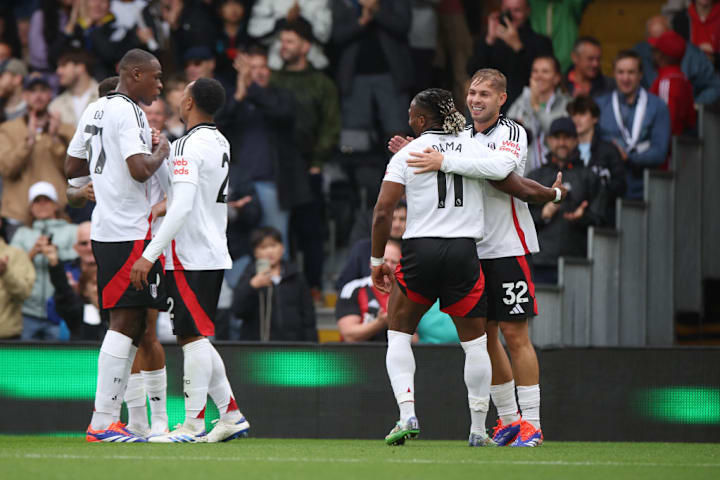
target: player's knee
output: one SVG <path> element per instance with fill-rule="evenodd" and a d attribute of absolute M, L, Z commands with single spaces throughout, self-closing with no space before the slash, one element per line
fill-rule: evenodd
<path fill-rule="evenodd" d="M 509 322 L 501 324 L 501 328 L 502 332 L 509 349 L 512 350 L 523 348 L 530 344 L 527 327 L 526 323 L 512 323 Z"/>

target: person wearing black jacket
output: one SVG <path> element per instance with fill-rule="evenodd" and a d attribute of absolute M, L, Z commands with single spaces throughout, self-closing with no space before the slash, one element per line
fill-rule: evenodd
<path fill-rule="evenodd" d="M 311 295 L 305 279 L 294 264 L 282 260 L 284 249 L 280 232 L 271 227 L 263 227 L 252 233 L 251 240 L 256 263 L 248 265 L 234 292 L 232 313 L 243 321 L 240 339 L 248 341 L 288 341 L 317 342 L 317 335 L 315 311 Z"/>
<path fill-rule="evenodd" d="M 282 238 L 287 239 L 290 208 L 310 202 L 312 198 L 306 164 L 296 148 L 292 135 L 296 112 L 295 99 L 291 92 L 270 85 L 270 71 L 267 65 L 267 54 L 264 48 L 255 46 L 237 57 L 235 64 L 238 71 L 235 94 L 230 95 L 225 107 L 217 118 L 217 125 L 231 143 L 231 176 L 235 175 L 234 170 L 242 170 L 244 177 L 253 182 L 262 210 L 261 224 L 272 226 L 281 232 Z"/>
<path fill-rule="evenodd" d="M 488 16 L 488 25 L 485 38 L 481 38 L 476 45 L 473 56 L 468 63 L 467 71 L 471 77 L 479 68 L 495 68 L 501 71 L 507 78 L 507 100 L 502 108 L 505 112 L 521 94 L 524 87 L 528 85 L 533 62 L 536 57 L 543 55 L 553 55 L 553 47 L 549 38 L 533 31 L 529 23 L 530 7 L 527 0 L 502 0 L 502 12 L 494 12 Z"/>
<path fill-rule="evenodd" d="M 615 224 L 615 207 L 616 199 L 624 196 L 627 187 L 625 165 L 616 146 L 609 142 L 600 139 L 600 135 L 595 135 L 596 126 L 601 112 L 593 99 L 588 96 L 579 96 L 568 105 L 568 112 L 576 127 L 578 135 L 578 145 L 580 157 L 586 167 L 590 168 L 600 179 L 600 192 L 591 206 L 594 211 L 603 216 L 603 225 L 614 228 Z"/>
<path fill-rule="evenodd" d="M 591 206 L 599 192 L 599 178 L 589 169 L 584 166 L 577 149 L 577 132 L 573 122 L 568 116 L 553 120 L 547 140 L 550 148 L 547 164 L 528 173 L 528 178 L 544 184 L 552 183 L 560 171 L 563 175 L 563 183 L 569 191 L 564 203 L 558 204 L 550 202 L 544 205 L 530 205 L 530 210 L 537 229 L 540 252 L 533 255 L 534 272 L 537 283 L 557 283 L 558 276 L 557 265 L 559 256 L 585 257 L 587 253 L 587 227 L 601 224 L 602 218 Z"/>

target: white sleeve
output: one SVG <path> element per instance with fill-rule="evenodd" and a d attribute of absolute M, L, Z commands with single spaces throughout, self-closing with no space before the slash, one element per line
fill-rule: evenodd
<path fill-rule="evenodd" d="M 89 176 L 82 176 L 84 177 L 80 177 L 69 179 L 68 182 L 69 186 L 73 187 L 74 188 L 80 188 L 86 185 L 91 182 L 91 177 Z"/>
<path fill-rule="evenodd" d="M 67 154 L 73 157 L 87 160 L 87 149 L 85 141 L 85 135 L 84 130 L 86 123 L 83 115 L 69 144 L 67 150 Z"/>
<path fill-rule="evenodd" d="M 154 263 L 160 255 L 175 237 L 184 224 L 185 220 L 192 210 L 197 189 L 195 184 L 184 182 L 180 182 L 173 185 L 172 198 L 172 202 L 169 206 L 163 222 L 158 231 L 150 243 L 145 249 L 142 256 L 147 260 Z"/>
<path fill-rule="evenodd" d="M 182 182 L 191 183 L 197 186 L 199 181 L 199 172 L 202 162 L 202 153 L 194 149 L 192 145 L 183 145 L 179 154 L 172 156 L 172 161 L 171 165 L 172 171 L 172 184 Z"/>
<path fill-rule="evenodd" d="M 147 122 L 143 118 L 142 110 L 126 102 L 122 102 L 127 106 L 117 113 L 118 116 L 117 127 L 118 142 L 123 160 L 127 160 L 131 156 L 137 154 L 145 154 L 149 155 L 152 153 L 147 139 L 145 135 L 145 128 L 141 125 Z"/>
<path fill-rule="evenodd" d="M 512 172 L 519 168 L 527 153 L 527 139 L 524 129 L 518 126 L 516 130 L 510 130 L 509 136 L 494 150 L 476 140 L 465 143 L 471 148 L 462 155 L 444 155 L 441 171 L 448 173 L 455 173 L 470 178 L 496 180 L 503 180 Z"/>
<path fill-rule="evenodd" d="M 388 163 L 383 181 L 388 181 L 401 184 L 406 186 L 406 179 L 407 159 L 408 157 L 406 149 L 402 149 L 393 156 Z"/>

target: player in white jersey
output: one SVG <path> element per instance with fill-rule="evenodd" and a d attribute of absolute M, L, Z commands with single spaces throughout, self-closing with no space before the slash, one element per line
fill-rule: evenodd
<path fill-rule="evenodd" d="M 539 411 L 540 404 L 539 371 L 536 353 L 529 339 L 528 319 L 537 314 L 531 255 L 539 250 L 534 224 L 526 203 L 505 189 L 485 188 L 485 203 L 486 235 L 476 246 L 486 278 L 488 295 L 488 350 L 493 366 L 492 399 L 498 410 L 499 419 L 492 438 L 500 445 L 538 447 L 543 441 Z M 473 119 L 472 135 L 480 144 L 499 151 L 518 151 L 521 158 L 514 173 L 521 176 L 525 167 L 527 144 L 525 134 L 517 135 L 521 127 L 499 114 L 506 99 L 506 77 L 495 69 L 482 69 L 473 76 L 467 96 L 467 105 Z M 440 170 L 477 178 L 472 163 L 467 161 L 443 162 L 443 156 L 435 153 L 419 154 L 417 160 L 411 160 L 408 164 L 424 171 Z M 518 197 L 536 203 L 561 200 L 566 193 L 559 174 L 554 186 L 555 194 L 530 198 Z M 512 366 L 498 337 L 498 323 L 508 346 L 513 361 Z M 517 390 L 522 418 L 518 412 L 518 405 L 515 399 L 515 381 L 518 382 Z"/>
<path fill-rule="evenodd" d="M 237 407 L 221 357 L 206 337 L 214 335 L 214 322 L 224 270 L 232 266 L 226 240 L 227 212 L 226 202 L 230 154 L 228 142 L 213 123 L 213 117 L 222 106 L 225 99 L 224 89 L 215 79 L 201 78 L 186 86 L 180 104 L 180 116 L 188 128 L 188 133 L 173 143 L 169 160 L 172 187 L 168 191 L 168 206 L 166 215 L 157 233 L 130 271 L 132 282 L 137 289 L 145 288 L 152 265 L 165 249 L 169 308 L 175 334 L 184 354 L 185 421 L 169 434 L 149 438 L 152 443 L 218 442 L 246 436 L 250 425 Z M 220 413 L 220 418 L 210 433 L 206 433 L 204 415 L 208 394 L 213 399 Z"/>
<path fill-rule="evenodd" d="M 145 332 L 147 307 L 162 308 L 165 302 L 163 272 L 159 263 L 153 267 L 152 283 L 140 292 L 130 288 L 130 266 L 141 253 L 149 233 L 150 208 L 146 182 L 160 166 L 169 153 L 167 138 L 161 135 L 153 139 L 145 117 L 137 102 L 152 104 L 162 89 L 160 64 L 152 54 L 135 48 L 126 53 L 119 63 L 120 81 L 116 91 L 92 104 L 92 111 L 85 115 L 85 124 L 77 131 L 68 148 L 65 169 L 68 178 L 90 175 L 97 204 L 92 215 L 91 238 L 98 269 L 98 289 L 101 308 L 110 310 L 110 325 L 100 350 L 95 408 L 86 437 L 87 441 L 126 442 L 146 441 L 127 431 L 114 417 L 119 408 L 140 339 Z"/>
<path fill-rule="evenodd" d="M 157 327 L 158 309 L 148 309 L 146 320 L 147 326 L 138 346 L 138 350 L 135 358 L 123 397 L 128 409 L 128 423 L 126 429 L 137 436 L 142 437 L 166 432 L 168 428 L 168 421 L 166 405 L 166 395 L 167 379 L 165 365 L 165 352 L 157 337 Z M 87 201 L 95 201 L 93 187 L 90 176 L 71 178 L 67 189 L 68 203 L 74 208 L 84 207 Z M 117 88 L 119 77 L 115 76 L 104 79 L 98 86 L 98 97 L 102 98 Z M 85 131 L 85 125 L 91 125 L 97 107 L 92 104 L 87 107 L 78 124 L 78 131 Z M 154 205 L 164 198 L 165 192 L 158 186 L 151 189 L 150 205 Z M 152 429 L 148 423 L 146 398 L 150 398 Z M 163 169 L 162 165 L 149 181 L 157 185 L 159 175 Z M 108 323 L 109 311 L 101 308 L 101 315 L 104 322 Z M 155 229 L 155 222 L 153 222 L 153 232 Z M 119 411 L 115 416 L 119 418 Z"/>
<path fill-rule="evenodd" d="M 481 177 L 503 180 L 518 166 L 514 155 L 501 151 L 494 151 L 476 142 L 468 135 L 458 135 L 464 129 L 465 119 L 454 107 L 450 92 L 439 89 L 428 89 L 415 96 L 409 110 L 409 125 L 419 137 L 393 156 L 389 163 L 374 212 L 372 239 L 372 276 L 375 287 L 382 291 L 391 291 L 388 307 L 388 346 L 386 363 L 393 390 L 400 409 L 400 420 L 386 437 L 386 444 L 401 444 L 419 433 L 419 425 L 414 410 L 414 359 L 411 347 L 411 339 L 423 314 L 439 297 L 441 310 L 452 316 L 466 356 L 465 376 L 472 422 L 469 443 L 474 446 L 490 446 L 495 444 L 485 433 L 485 418 L 488 409 L 491 367 L 486 348 L 485 322 L 486 300 L 483 275 L 475 250 L 476 240 L 482 238 L 484 229 L 483 204 L 483 182 L 438 172 L 417 174 L 406 165 L 410 152 L 427 148 L 475 158 L 493 157 L 494 161 L 478 163 Z M 407 195 L 407 226 L 403 236 L 401 261 L 393 273 L 381 257 L 389 235 L 392 212 L 403 194 Z M 394 274 L 394 284 L 389 283 Z"/>

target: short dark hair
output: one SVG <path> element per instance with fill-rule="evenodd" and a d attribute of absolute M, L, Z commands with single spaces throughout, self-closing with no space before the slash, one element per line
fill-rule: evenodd
<path fill-rule="evenodd" d="M 195 81 L 190 89 L 190 93 L 196 104 L 203 112 L 213 116 L 222 108 L 225 102 L 225 91 L 220 82 L 211 78 L 200 77 Z"/>
<path fill-rule="evenodd" d="M 89 75 L 91 73 L 94 65 L 94 57 L 83 49 L 71 49 L 63 52 L 58 59 L 57 64 L 59 65 L 63 65 L 67 63 L 81 64 L 85 66 L 86 71 Z"/>
<path fill-rule="evenodd" d="M 619 61 L 627 59 L 634 59 L 638 66 L 639 71 L 642 72 L 643 70 L 643 65 L 642 60 L 638 53 L 632 50 L 627 49 L 619 52 L 616 56 L 613 62 L 613 69 Z"/>
<path fill-rule="evenodd" d="M 311 24 L 308 21 L 301 17 L 293 21 L 283 21 L 280 27 L 280 32 L 287 31 L 293 32 L 299 36 L 307 41 L 312 42 L 314 38 Z"/>
<path fill-rule="evenodd" d="M 250 238 L 251 247 L 254 251 L 264 240 L 269 238 L 279 243 L 283 243 L 282 235 L 279 230 L 273 227 L 269 226 L 265 226 L 257 229 L 252 232 Z"/>
<path fill-rule="evenodd" d="M 135 68 L 145 68 L 154 61 L 158 61 L 154 55 L 144 50 L 137 48 L 135 48 L 128 51 L 122 58 L 118 64 L 118 71 L 121 72 Z"/>
<path fill-rule="evenodd" d="M 602 48 L 600 41 L 596 38 L 592 36 L 586 36 L 579 36 L 574 43 L 572 50 L 576 52 L 583 44 L 590 44 L 599 48 Z"/>
<path fill-rule="evenodd" d="M 583 95 L 577 97 L 568 104 L 567 109 L 568 114 L 571 116 L 578 114 L 590 113 L 593 118 L 599 118 L 600 112 L 599 107 L 592 97 Z"/>
<path fill-rule="evenodd" d="M 407 204 L 405 200 L 403 199 L 401 199 L 398 203 L 395 208 L 395 210 L 402 209 L 400 208 L 407 210 Z"/>
<path fill-rule="evenodd" d="M 113 76 L 107 78 L 100 82 L 98 86 L 98 97 L 105 97 L 109 93 L 116 90 L 117 86 L 119 82 L 119 76 Z"/>
<path fill-rule="evenodd" d="M 245 50 L 244 53 L 249 56 L 259 56 L 268 57 L 268 49 L 264 46 L 258 43 L 249 45 Z"/>
<path fill-rule="evenodd" d="M 562 68 L 559 61 L 554 55 L 550 54 L 543 54 L 534 58 L 532 62 L 533 64 L 539 60 L 546 60 L 550 62 L 555 70 L 556 73 L 562 75 Z"/>

